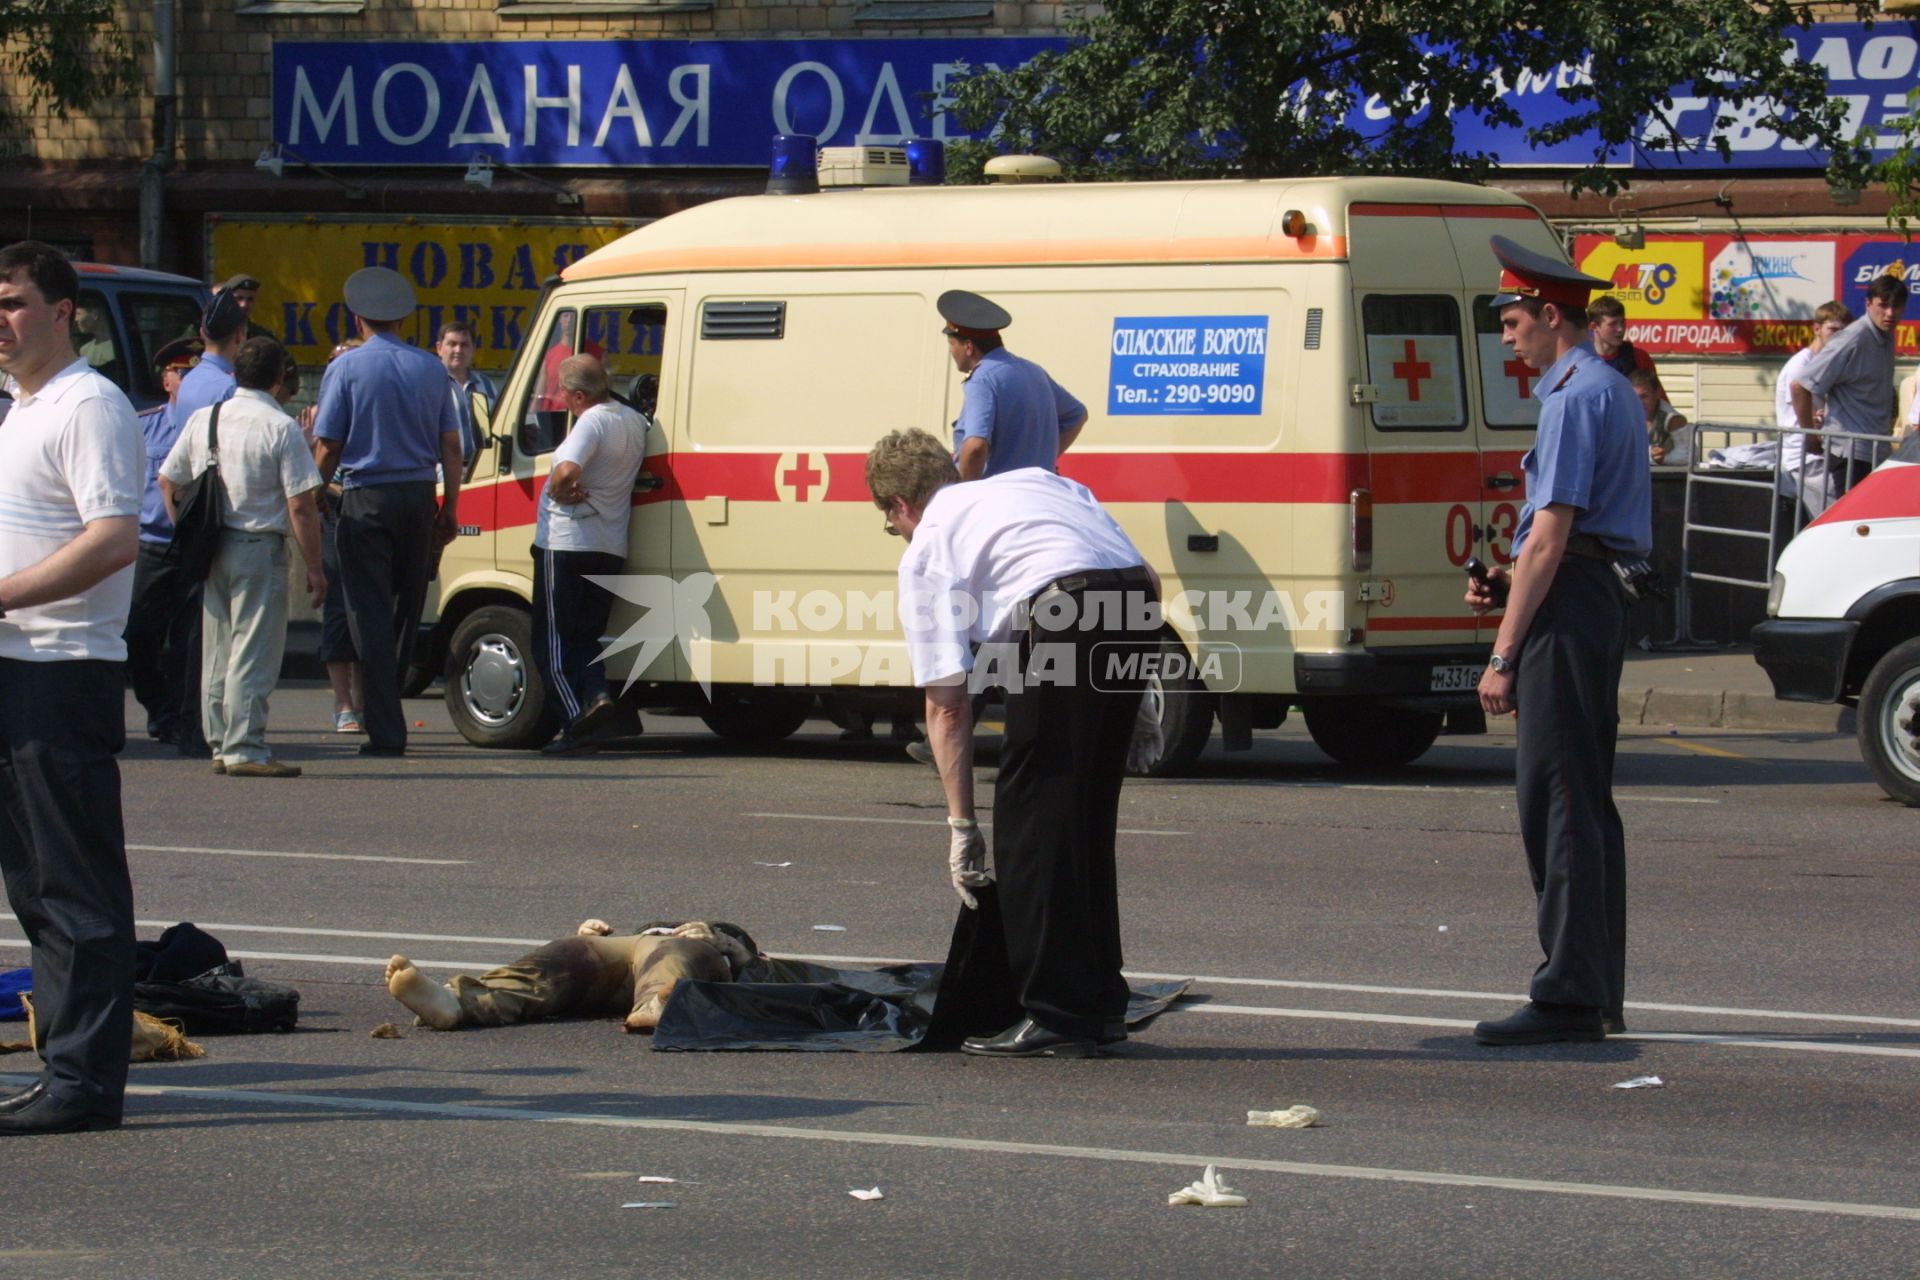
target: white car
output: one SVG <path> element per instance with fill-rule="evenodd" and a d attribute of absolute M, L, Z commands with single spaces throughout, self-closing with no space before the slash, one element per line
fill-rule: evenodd
<path fill-rule="evenodd" d="M 1891 457 L 1810 524 L 1781 553 L 1770 588 L 1767 621 L 1753 629 L 1756 658 L 1771 678 L 1777 698 L 1794 701 L 1856 704 L 1862 755 L 1883 790 L 1908 805 L 1920 807 L 1920 434 L 1908 435 Z"/>

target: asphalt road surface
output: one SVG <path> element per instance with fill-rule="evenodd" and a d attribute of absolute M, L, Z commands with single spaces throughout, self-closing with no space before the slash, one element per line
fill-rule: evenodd
<path fill-rule="evenodd" d="M 1515 1008 L 1537 957 L 1511 792 L 1511 735 L 1446 740 L 1416 767 L 1373 775 L 1335 770 L 1291 724 L 1240 755 L 1208 754 L 1197 777 L 1126 786 L 1119 848 L 1129 972 L 1195 978 L 1194 997 L 1100 1061 L 993 1061 L 941 1054 L 656 1053 L 609 1021 L 439 1034 L 411 1027 L 379 981 L 386 956 L 404 950 L 437 978 L 491 967 L 596 915 L 627 927 L 655 917 L 737 920 L 771 953 L 869 961 L 941 958 L 955 916 L 936 779 L 888 743 L 842 744 L 823 720 L 771 751 L 728 750 L 693 721 L 654 719 L 632 749 L 568 761 L 468 748 L 433 699 L 410 702 L 416 751 L 404 760 L 360 761 L 351 739 L 310 731 L 328 720 L 324 690 L 301 686 L 275 698 L 274 741 L 309 773 L 297 781 L 225 779 L 138 741 L 122 763 L 141 936 L 188 918 L 219 936 L 251 972 L 301 989 L 301 1030 L 290 1036 L 207 1039 L 203 1061 L 134 1067 L 128 1126 L 115 1133 L 7 1143 L 0 1276 L 606 1276 L 742 1277 L 1911 1276 L 1920 1261 L 1920 975 L 1914 919 L 1920 892 L 1920 814 L 1882 798 L 1845 737 L 1637 730 L 1623 742 L 1618 780 L 1631 857 L 1630 1035 L 1594 1045 L 1492 1050 L 1471 1043 L 1471 1022 Z M 1250 1202 L 1244 1209 L 1168 1206 L 1209 1162 Z M 1245 1112 L 1305 1103 L 1323 1117 L 1309 1130 L 1249 1128 Z M 17 923 L 0 918 L 0 963 L 25 964 Z M 0 1057 L 0 1084 L 25 1083 L 25 1059 Z M 404 1038 L 368 1037 L 392 1019 Z M 1614 1087 L 1653 1074 L 1660 1088 Z"/>

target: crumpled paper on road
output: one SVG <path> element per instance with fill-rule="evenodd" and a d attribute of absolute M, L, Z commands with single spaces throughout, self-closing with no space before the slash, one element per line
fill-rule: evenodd
<path fill-rule="evenodd" d="M 1300 1104 L 1281 1110 L 1266 1111 L 1247 1110 L 1247 1123 L 1250 1126 L 1284 1128 L 1304 1128 L 1314 1126 L 1318 1121 L 1320 1113 L 1310 1106 Z"/>
<path fill-rule="evenodd" d="M 1195 1205 L 1206 1207 L 1246 1207 L 1248 1200 L 1221 1181 L 1214 1166 L 1210 1164 L 1206 1168 L 1201 1179 L 1169 1195 L 1168 1202 L 1170 1206 Z"/>

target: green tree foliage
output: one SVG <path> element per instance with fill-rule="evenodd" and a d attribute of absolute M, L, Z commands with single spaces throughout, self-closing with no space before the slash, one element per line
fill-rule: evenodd
<path fill-rule="evenodd" d="M 1909 112 L 1900 122 L 1896 132 L 1899 142 L 1892 154 L 1875 169 L 1874 180 L 1884 184 L 1890 197 L 1888 223 L 1911 235 L 1912 223 L 1920 219 L 1920 88 L 1908 94 Z"/>
<path fill-rule="evenodd" d="M 1567 178 L 1572 190 L 1618 191 L 1625 176 L 1603 164 L 1609 154 L 1675 148 L 1677 132 L 1666 127 L 1675 94 L 1712 98 L 1727 124 L 1743 109 L 1757 110 L 1752 123 L 1834 151 L 1832 177 L 1860 186 L 1868 153 L 1843 136 L 1845 105 L 1827 100 L 1823 70 L 1787 58 L 1786 29 L 1814 21 L 1809 4 L 1763 0 L 1360 0 L 1337 10 L 1314 0 L 1114 0 L 1094 15 L 1069 20 L 1070 46 L 1007 70 L 974 69 L 951 85 L 957 115 L 970 131 L 998 125 L 992 139 L 953 147 L 950 167 L 960 180 L 973 180 L 987 157 L 1008 151 L 1054 156 L 1073 177 L 1136 178 L 1371 173 L 1483 178 L 1494 158 L 1459 146 L 1451 116 L 1463 112 L 1498 125 L 1521 125 L 1512 90 L 1546 76 L 1574 110 L 1565 120 L 1527 130 L 1536 146 L 1592 132 L 1597 141 L 1589 162 Z M 1355 108 L 1372 101 L 1382 118 L 1350 125 Z"/>
<path fill-rule="evenodd" d="M 140 68 L 124 31 L 118 24 L 114 0 L 0 0 L 0 65 L 6 69 L 6 96 L 0 96 L 0 134 L 17 134 L 20 122 L 14 115 L 15 100 L 25 98 L 27 110 L 83 111 L 113 96 L 138 92 L 142 86 Z"/>

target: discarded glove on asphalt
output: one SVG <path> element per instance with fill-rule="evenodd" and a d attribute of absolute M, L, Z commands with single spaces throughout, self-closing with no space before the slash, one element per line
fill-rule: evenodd
<path fill-rule="evenodd" d="M 1198 1205 L 1204 1207 L 1246 1207 L 1248 1200 L 1222 1182 L 1213 1165 L 1208 1165 L 1200 1180 L 1168 1196 L 1169 1205 Z"/>
<path fill-rule="evenodd" d="M 1270 1111 L 1252 1110 L 1247 1111 L 1247 1124 L 1251 1126 L 1284 1128 L 1306 1128 L 1316 1124 L 1320 1114 L 1316 1109 L 1303 1105 L 1296 1105 L 1286 1109 Z"/>

